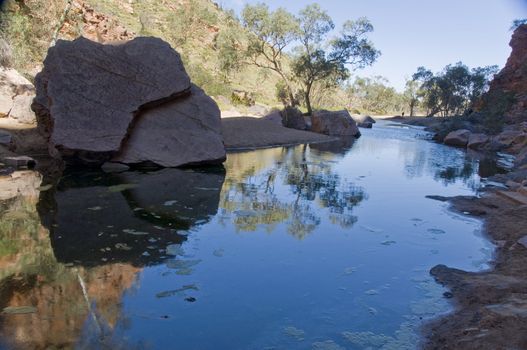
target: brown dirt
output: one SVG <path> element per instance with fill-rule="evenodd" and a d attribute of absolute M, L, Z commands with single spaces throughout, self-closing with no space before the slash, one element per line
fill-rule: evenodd
<path fill-rule="evenodd" d="M 450 289 L 456 309 L 453 313 L 433 321 L 424 327 L 425 340 L 424 349 L 527 349 L 527 247 L 518 241 L 527 235 L 527 205 L 520 205 L 494 192 L 488 192 L 482 198 L 468 197 L 455 197 L 451 202 L 454 210 L 485 219 L 485 232 L 497 247 L 492 268 L 488 271 L 476 273 L 463 271 L 439 265 L 432 269 L 431 273 L 437 281 Z"/>
<path fill-rule="evenodd" d="M 262 148 L 309 143 L 318 143 L 332 141 L 336 139 L 328 136 L 305 131 L 290 129 L 260 118 L 243 117 L 229 118 L 222 119 L 222 129 L 226 150 L 238 150 Z"/>

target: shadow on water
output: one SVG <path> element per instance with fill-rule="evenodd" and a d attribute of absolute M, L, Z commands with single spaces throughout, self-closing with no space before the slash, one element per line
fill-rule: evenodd
<path fill-rule="evenodd" d="M 45 193 L 39 203 L 39 211 L 44 225 L 48 228 L 55 255 L 59 262 L 85 266 L 94 266 L 107 263 L 124 262 L 137 266 L 157 264 L 167 258 L 166 246 L 184 243 L 189 230 L 208 221 L 217 213 L 220 194 L 225 176 L 224 169 L 212 172 L 172 169 L 165 169 L 153 172 L 138 172 L 108 173 L 98 172 L 84 173 L 74 172 L 66 173 L 56 189 Z"/>

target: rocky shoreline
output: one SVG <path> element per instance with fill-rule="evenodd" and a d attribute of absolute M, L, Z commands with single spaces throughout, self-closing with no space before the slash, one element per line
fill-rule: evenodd
<path fill-rule="evenodd" d="M 423 349 L 523 349 L 527 348 L 527 267 L 527 205 L 527 201 L 523 204 L 516 202 L 499 191 L 492 190 L 485 193 L 481 198 L 471 197 L 456 197 L 451 199 L 452 210 L 484 220 L 484 232 L 496 247 L 491 270 L 480 272 L 467 272 L 442 265 L 435 266 L 430 272 L 437 282 L 447 287 L 450 291 L 444 295 L 451 298 L 455 309 L 452 313 L 426 324 L 423 329 L 424 340 Z"/>

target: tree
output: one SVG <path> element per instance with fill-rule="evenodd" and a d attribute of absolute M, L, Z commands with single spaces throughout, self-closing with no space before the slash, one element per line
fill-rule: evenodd
<path fill-rule="evenodd" d="M 415 80 L 411 79 L 406 81 L 405 90 L 403 94 L 404 101 L 409 108 L 410 114 L 409 112 L 410 117 L 414 116 L 415 110 L 419 104 L 420 98 L 421 93 L 419 83 Z"/>
<path fill-rule="evenodd" d="M 427 109 L 427 115 L 432 116 L 439 114 L 446 116 L 452 116 L 465 114 L 469 112 L 474 105 L 488 88 L 488 84 L 493 75 L 497 72 L 497 66 L 479 67 L 470 70 L 464 63 L 459 62 L 454 65 L 448 65 L 440 72 L 435 74 L 423 67 L 419 67 L 417 72 L 413 76 L 413 80 L 419 82 L 424 105 Z"/>
<path fill-rule="evenodd" d="M 281 7 L 273 12 L 269 10 L 268 6 L 262 3 L 254 5 L 247 4 L 242 11 L 242 23 L 253 35 L 249 38 L 249 42 L 246 54 L 251 64 L 276 72 L 282 79 L 285 85 L 284 87 L 290 104 L 295 105 L 295 96 L 291 76 L 285 64 L 285 49 L 296 39 L 298 30 L 298 23 L 294 16 Z"/>
<path fill-rule="evenodd" d="M 348 78 L 350 73 L 349 66 L 355 69 L 364 67 L 372 64 L 380 54 L 367 38 L 367 34 L 373 31 L 373 27 L 367 19 L 361 18 L 356 21 L 347 21 L 344 25 L 339 37 L 328 41 L 328 35 L 334 28 L 334 24 L 326 12 L 322 10 L 317 3 L 306 7 L 300 13 L 299 19 L 300 27 L 298 39 L 300 46 L 296 48 L 296 54 L 293 61 L 293 70 L 295 77 L 301 85 L 305 104 L 310 115 L 312 114 L 311 96 L 313 85 L 317 82 L 326 82 L 329 88 L 342 82 Z M 331 50 L 327 53 L 323 48 L 329 44 Z"/>

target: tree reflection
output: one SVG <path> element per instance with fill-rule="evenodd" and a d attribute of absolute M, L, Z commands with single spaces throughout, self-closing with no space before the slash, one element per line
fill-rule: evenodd
<path fill-rule="evenodd" d="M 268 167 L 257 172 L 250 172 L 236 168 L 235 179 L 231 179 L 230 164 L 241 164 L 240 158 L 245 158 L 247 154 L 230 154 L 227 164 L 228 174 L 220 203 L 224 220 L 231 217 L 238 231 L 256 231 L 259 227 L 271 233 L 280 224 L 285 224 L 289 233 L 301 240 L 316 229 L 326 217 L 330 223 L 349 229 L 357 220 L 353 213 L 353 208 L 366 198 L 364 190 L 342 178 L 333 170 L 335 154 L 343 154 L 350 147 L 349 143 L 341 143 L 334 148 L 334 152 L 330 152 L 331 147 L 315 150 L 313 155 L 307 145 L 283 149 L 279 154 L 265 150 L 259 151 L 260 155 L 267 153 L 273 162 L 267 161 Z M 254 165 L 249 159 L 244 167 L 254 170 Z M 239 173 L 246 174 L 240 179 Z"/>

